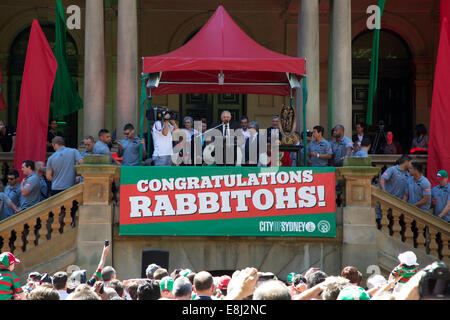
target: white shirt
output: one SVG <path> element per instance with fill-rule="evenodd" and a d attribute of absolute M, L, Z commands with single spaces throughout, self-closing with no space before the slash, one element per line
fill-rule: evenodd
<path fill-rule="evenodd" d="M 169 122 L 169 128 L 168 133 L 165 137 L 163 134 L 163 126 L 160 121 L 156 121 L 153 128 L 152 133 L 153 140 L 154 144 L 154 151 L 153 156 L 165 156 L 172 155 L 173 151 L 172 144 L 172 133 L 174 128 Z"/>
<path fill-rule="evenodd" d="M 229 136 L 230 134 L 230 125 L 228 122 L 227 124 L 223 123 L 222 128 L 222 129 L 223 136 Z"/>
<path fill-rule="evenodd" d="M 191 130 L 187 130 L 186 128 L 181 129 L 184 130 L 184 131 L 186 135 L 186 141 L 189 142 L 191 141 L 193 135 L 194 136 L 198 134 L 198 131 L 192 128 Z"/>
<path fill-rule="evenodd" d="M 68 295 L 67 291 L 65 290 L 58 290 L 58 292 L 60 296 L 60 300 L 66 300 L 66 299 Z"/>
<path fill-rule="evenodd" d="M 249 130 L 248 129 L 244 131 L 241 127 L 240 129 L 237 130 L 241 130 L 242 134 L 246 137 L 244 138 L 249 138 L 251 135 Z"/>

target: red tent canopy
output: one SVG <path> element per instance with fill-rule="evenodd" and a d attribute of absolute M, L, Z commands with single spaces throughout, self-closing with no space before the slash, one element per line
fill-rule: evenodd
<path fill-rule="evenodd" d="M 252 94 L 289 95 L 291 86 L 287 78 L 298 80 L 306 74 L 304 58 L 296 58 L 284 55 L 264 48 L 245 34 L 232 19 L 223 7 L 219 6 L 214 14 L 197 34 L 185 45 L 167 54 L 143 58 L 143 73 L 161 73 L 158 86 L 152 89 L 152 95 L 199 93 L 221 93 Z M 223 77 L 218 76 L 223 73 Z"/>

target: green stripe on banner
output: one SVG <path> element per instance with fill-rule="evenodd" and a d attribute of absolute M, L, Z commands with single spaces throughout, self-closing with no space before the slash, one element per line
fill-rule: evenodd
<path fill-rule="evenodd" d="M 242 174 L 245 179 L 249 173 L 280 172 L 301 171 L 312 170 L 313 174 L 328 173 L 335 173 L 335 167 L 317 167 L 311 168 L 289 167 L 270 167 L 254 168 L 242 167 L 238 169 L 235 167 L 189 167 L 183 166 L 161 167 L 138 167 L 126 166 L 121 168 L 121 185 L 128 185 L 135 184 L 140 180 L 163 179 L 185 177 L 195 177 L 208 176 Z M 151 169 L 151 175 L 148 174 Z"/>
<path fill-rule="evenodd" d="M 192 221 L 127 225 L 120 225 L 119 230 L 119 235 L 145 235 L 212 236 L 279 236 L 324 237 L 336 237 L 336 222 L 334 213 L 322 213 L 320 214 L 298 215 L 292 215 L 276 217 L 272 216 L 267 217 L 245 218 Z"/>

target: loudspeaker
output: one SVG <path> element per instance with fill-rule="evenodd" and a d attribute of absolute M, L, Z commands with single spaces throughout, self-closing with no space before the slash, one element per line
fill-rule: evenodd
<path fill-rule="evenodd" d="M 153 263 L 157 264 L 158 265 L 162 268 L 163 268 L 167 269 L 169 273 L 169 251 L 165 250 L 158 250 L 152 249 L 154 250 L 143 250 L 142 253 L 142 259 L 141 278 L 146 278 L 146 270 L 148 266 L 149 265 Z"/>

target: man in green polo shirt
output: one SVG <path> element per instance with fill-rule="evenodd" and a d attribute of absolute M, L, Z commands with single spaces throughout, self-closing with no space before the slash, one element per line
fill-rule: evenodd
<path fill-rule="evenodd" d="M 19 279 L 16 274 L 13 273 L 14 268 L 16 263 L 20 263 L 20 260 L 16 258 L 11 252 L 5 252 L 0 255 L 0 300 L 24 300 L 25 298 L 20 283 Z"/>

